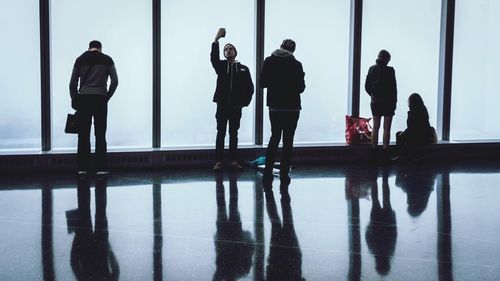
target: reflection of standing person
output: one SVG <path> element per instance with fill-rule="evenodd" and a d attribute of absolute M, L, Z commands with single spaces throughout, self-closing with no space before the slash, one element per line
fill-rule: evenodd
<path fill-rule="evenodd" d="M 281 137 L 283 134 L 283 149 L 281 158 L 280 173 L 280 178 L 282 183 L 287 184 L 290 180 L 289 176 L 290 164 L 293 148 L 293 140 L 299 117 L 301 108 L 301 99 L 300 94 L 305 90 L 304 73 L 301 63 L 293 56 L 296 46 L 294 41 L 290 39 L 285 39 L 282 43 L 279 49 L 275 50 L 272 55 L 266 58 L 263 64 L 260 80 L 262 88 L 267 88 L 267 105 L 269 108 L 269 115 L 271 126 L 271 135 L 266 153 L 266 161 L 263 180 L 267 183 L 272 182 L 273 178 L 272 172 L 276 155 Z"/>
<path fill-rule="evenodd" d="M 216 174 L 216 190 L 217 212 L 217 222 L 216 220 L 217 231 L 214 237 L 216 254 L 216 270 L 212 280 L 236 280 L 248 274 L 252 264 L 252 259 L 255 249 L 254 241 L 250 232 L 242 230 L 242 224 L 240 214 L 238 208 L 238 190 L 236 177 L 233 174 L 230 179 L 229 194 L 229 217 L 227 212 L 225 200 L 225 194 L 223 182 L 223 176 L 220 174 Z"/>
<path fill-rule="evenodd" d="M 101 178 L 96 180 L 95 196 L 96 199 L 95 226 L 93 230 L 90 207 L 90 186 L 88 178 L 79 179 L 78 186 L 78 213 L 74 238 L 71 251 L 71 266 L 77 280 L 119 280 L 119 267 L 115 256 L 109 243 L 108 223 L 106 213 L 106 198 L 107 178 Z"/>
<path fill-rule="evenodd" d="M 273 191 L 266 193 L 266 202 L 268 215 L 272 224 L 271 233 L 271 239 L 268 259 L 267 276 L 267 281 L 301 281 L 305 280 L 302 276 L 302 254 L 294 227 L 294 225 L 289 195 L 286 191 L 282 192 L 281 203 L 283 220 L 280 219 L 275 202 Z"/>
<path fill-rule="evenodd" d="M 72 107 L 78 111 L 78 119 L 79 125 L 78 142 L 77 163 L 79 175 L 88 173 L 91 152 L 90 143 L 90 132 L 93 118 L 94 122 L 96 165 L 97 174 L 107 174 L 107 160 L 106 156 L 107 150 L 106 136 L 107 118 L 107 103 L 113 95 L 118 85 L 118 79 L 115 67 L 112 58 L 102 53 L 102 44 L 98 41 L 91 41 L 89 44 L 89 50 L 76 59 L 73 69 L 69 86 L 72 103 Z M 108 90 L 107 88 L 108 76 L 111 82 Z"/>
<path fill-rule="evenodd" d="M 378 190 L 377 181 L 375 180 L 371 191 L 372 193 L 372 207 L 370 217 L 370 221 L 366 229 L 365 237 L 369 250 L 375 256 L 376 269 L 379 274 L 386 275 L 389 273 L 391 265 L 391 259 L 394 253 L 397 239 L 397 233 L 396 216 L 391 206 L 390 199 L 390 193 L 388 181 L 388 171 L 384 171 L 382 181 L 383 201 L 383 205 L 381 206 L 378 196 Z"/>
<path fill-rule="evenodd" d="M 381 50 L 378 55 L 375 65 L 371 66 L 368 72 L 365 83 L 365 89 L 371 98 L 371 109 L 373 117 L 372 147 L 376 148 L 378 144 L 378 138 L 381 120 L 382 115 L 384 117 L 383 132 L 383 149 L 389 149 L 390 134 L 392 119 L 395 113 L 397 98 L 397 91 L 395 73 L 394 68 L 387 66 L 391 58 L 389 52 L 385 50 Z"/>
<path fill-rule="evenodd" d="M 237 152 L 238 140 L 238 130 L 240 126 L 240 121 L 242 113 L 242 107 L 249 106 L 254 90 L 254 88 L 248 67 L 235 60 L 237 53 L 235 46 L 229 43 L 225 45 L 223 49 L 225 60 L 220 60 L 219 51 L 219 39 L 225 36 L 226 32 L 224 28 L 220 28 L 217 33 L 211 48 L 211 63 L 217 75 L 217 84 L 213 100 L 217 105 L 216 119 L 217 123 L 216 152 L 216 163 L 212 169 L 219 170 L 223 168 L 224 154 L 224 143 L 227 125 L 229 122 L 229 141 L 230 165 L 232 168 L 241 169 L 242 167 L 238 162 Z"/>

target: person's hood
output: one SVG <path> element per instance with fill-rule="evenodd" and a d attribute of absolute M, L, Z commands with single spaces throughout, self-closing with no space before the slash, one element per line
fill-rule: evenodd
<path fill-rule="evenodd" d="M 233 68 L 234 68 L 236 72 L 239 72 L 239 68 L 240 62 L 236 60 L 232 63 L 229 62 L 229 60 L 227 60 L 227 71 L 228 75 L 230 73 L 230 69 Z"/>
<path fill-rule="evenodd" d="M 284 58 L 293 57 L 293 53 L 289 51 L 282 49 L 276 49 L 272 54 L 272 55 L 280 58 Z"/>

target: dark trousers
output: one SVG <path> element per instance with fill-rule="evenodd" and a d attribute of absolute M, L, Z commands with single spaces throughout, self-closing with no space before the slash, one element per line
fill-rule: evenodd
<path fill-rule="evenodd" d="M 233 107 L 229 105 L 217 104 L 217 109 L 216 116 L 217 126 L 216 149 L 216 161 L 221 163 L 224 159 L 224 144 L 226 132 L 227 125 L 229 122 L 229 147 L 230 157 L 231 161 L 237 161 L 238 134 L 238 130 L 240 126 L 240 122 L 242 114 L 242 109 Z"/>
<path fill-rule="evenodd" d="M 287 112 L 271 111 L 269 112 L 271 127 L 271 135 L 266 153 L 266 163 L 264 173 L 265 177 L 272 178 L 272 172 L 280 140 L 283 134 L 283 147 L 280 166 L 280 178 L 287 177 L 290 169 L 290 163 L 293 150 L 293 141 L 296 128 L 300 113 L 299 111 Z"/>
<path fill-rule="evenodd" d="M 77 97 L 78 119 L 79 124 L 78 143 L 77 162 L 78 170 L 88 170 L 90 166 L 91 149 L 90 138 L 90 134 L 92 123 L 92 119 L 94 120 L 95 146 L 96 171 L 103 171 L 107 169 L 107 160 L 106 156 L 107 150 L 106 136 L 107 122 L 107 97 L 98 95 L 82 95 Z"/>

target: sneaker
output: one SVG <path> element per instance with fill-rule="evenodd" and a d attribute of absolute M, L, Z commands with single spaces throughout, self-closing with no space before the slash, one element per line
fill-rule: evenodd
<path fill-rule="evenodd" d="M 87 173 L 87 171 L 83 170 L 79 170 L 78 173 L 78 175 L 86 175 Z"/>
<path fill-rule="evenodd" d="M 214 171 L 218 171 L 222 170 L 223 166 L 223 163 L 221 162 L 216 162 L 214 166 L 213 165 L 213 169 Z"/>
<path fill-rule="evenodd" d="M 229 166 L 234 169 L 240 170 L 244 168 L 236 161 L 234 161 L 230 163 Z"/>
<path fill-rule="evenodd" d="M 97 170 L 96 175 L 105 175 L 109 174 L 109 171 L 98 171 Z"/>

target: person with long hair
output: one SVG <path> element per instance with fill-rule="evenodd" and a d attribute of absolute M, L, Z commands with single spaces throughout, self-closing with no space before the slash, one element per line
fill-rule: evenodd
<path fill-rule="evenodd" d="M 381 49 L 376 60 L 376 64 L 370 67 L 365 82 L 365 89 L 371 98 L 371 109 L 373 117 L 372 148 L 377 148 L 378 144 L 379 132 L 382 117 L 384 117 L 383 128 L 383 149 L 386 150 L 389 148 L 391 124 L 392 124 L 392 119 L 395 113 L 397 98 L 397 89 L 396 84 L 395 71 L 393 67 L 388 66 L 391 56 L 389 52 Z"/>
<path fill-rule="evenodd" d="M 406 154 L 413 150 L 419 146 L 436 142 L 437 138 L 435 129 L 430 126 L 428 111 L 421 96 L 417 93 L 412 93 L 408 99 L 408 106 L 409 108 L 407 120 L 407 129 L 404 131 L 397 132 L 396 137 L 396 142 L 401 154 L 401 153 Z"/>

